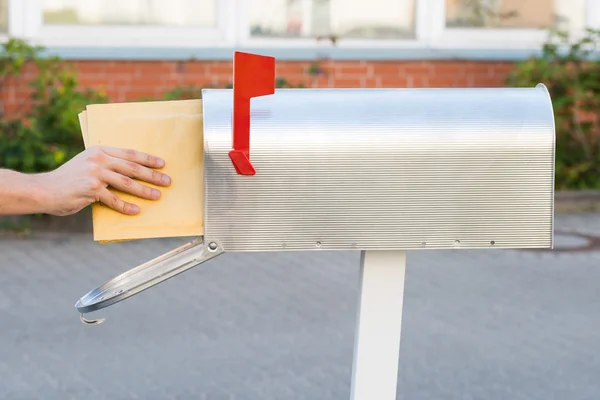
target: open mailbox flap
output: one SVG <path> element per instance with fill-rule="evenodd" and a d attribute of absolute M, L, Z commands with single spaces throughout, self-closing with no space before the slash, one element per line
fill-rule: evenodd
<path fill-rule="evenodd" d="M 194 236 L 192 242 L 140 265 L 87 293 L 75 305 L 82 314 L 107 307 L 225 252 L 332 250 L 388 250 L 553 248 L 554 175 L 555 134 L 552 104 L 546 88 L 444 89 L 281 89 L 274 93 L 274 58 L 234 53 L 234 89 L 204 89 L 201 100 L 90 106 L 80 117 L 86 145 L 103 144 L 134 148 L 164 157 L 173 182 L 159 202 L 136 202 L 142 205 L 142 213 L 135 217 L 119 215 L 98 205 L 94 208 L 94 239 L 108 241 L 174 236 Z M 252 118 L 252 139 L 250 147 L 250 122 Z"/>

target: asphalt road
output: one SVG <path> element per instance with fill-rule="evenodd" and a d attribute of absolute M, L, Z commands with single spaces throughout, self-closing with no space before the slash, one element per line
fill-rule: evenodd
<path fill-rule="evenodd" d="M 203 267 L 195 268 L 135 297 L 92 315 L 108 318 L 98 326 L 83 326 L 74 305 L 78 298 L 96 286 L 139 263 L 176 247 L 182 240 L 155 240 L 105 245 L 95 244 L 89 235 L 44 235 L 26 240 L 0 236 L 0 399 L 16 400 L 121 399 L 284 400 L 288 399 L 349 400 L 359 263 L 359 252 L 225 254 Z M 496 250 L 482 251 L 428 251 L 409 253 L 401 344 L 398 399 L 573 400 L 600 399 L 600 247 L 585 248 L 587 239 L 558 234 L 556 252 Z M 600 236 L 600 214 L 556 217 L 556 230 Z"/>

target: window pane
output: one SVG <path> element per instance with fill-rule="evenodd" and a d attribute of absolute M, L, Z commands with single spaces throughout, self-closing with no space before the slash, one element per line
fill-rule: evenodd
<path fill-rule="evenodd" d="M 415 0 L 250 0 L 249 15 L 251 27 L 251 35 L 257 37 L 316 37 L 326 35 L 335 35 L 341 39 L 348 38 L 363 39 L 414 38 L 414 30 Z"/>
<path fill-rule="evenodd" d="M 0 32 L 3 33 L 7 33 L 8 31 L 8 0 L 0 0 Z"/>
<path fill-rule="evenodd" d="M 548 29 L 552 28 L 565 29 L 581 29 L 585 27 L 585 6 L 586 0 L 446 0 L 446 26 L 452 27 L 513 28 L 539 28 Z"/>
<path fill-rule="evenodd" d="M 42 0 L 44 24 L 49 25 L 125 25 L 207 27 L 217 27 L 217 0 Z"/>

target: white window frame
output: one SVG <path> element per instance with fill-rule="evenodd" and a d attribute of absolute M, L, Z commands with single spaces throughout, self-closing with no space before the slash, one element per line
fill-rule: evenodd
<path fill-rule="evenodd" d="M 217 26 L 213 28 L 133 26 L 77 26 L 43 25 L 42 0 L 8 0 L 10 5 L 9 11 L 17 11 L 14 20 L 9 13 L 9 30 L 12 35 L 14 30 L 18 31 L 20 36 L 24 36 L 35 43 L 49 47 L 85 47 L 89 48 L 100 47 L 133 47 L 150 48 L 154 47 L 185 48 L 203 46 L 213 47 L 232 46 L 234 35 L 231 34 L 234 20 L 233 16 L 225 11 L 237 0 L 217 0 Z M 10 28 L 14 24 L 14 29 Z"/>
<path fill-rule="evenodd" d="M 41 0 L 8 0 L 9 12 L 9 36 L 26 38 L 33 43 L 49 47 L 74 47 L 90 49 L 107 47 L 114 48 L 231 48 L 272 49 L 276 48 L 295 49 L 316 49 L 333 47 L 330 42 L 304 38 L 279 38 L 251 37 L 247 11 L 250 0 L 218 0 L 218 26 L 213 29 L 170 27 L 123 26 L 119 27 L 97 26 L 45 26 L 42 22 Z M 343 49 L 371 50 L 384 49 L 393 54 L 393 50 L 420 49 L 447 50 L 475 50 L 516 49 L 539 50 L 548 37 L 548 31 L 539 29 L 445 28 L 445 0 L 415 0 L 415 35 L 414 39 L 392 40 L 362 40 L 341 38 L 334 47 Z M 600 28 L 600 0 L 586 0 L 588 26 Z M 8 36 L 2 35 L 1 40 Z"/>
<path fill-rule="evenodd" d="M 9 36 L 20 37 L 28 37 L 28 33 L 26 31 L 26 25 L 27 6 L 26 2 L 21 2 L 12 0 L 8 0 L 7 4 L 8 12 L 8 33 L 1 33 L 2 40 L 6 40 Z"/>
<path fill-rule="evenodd" d="M 436 11 L 432 16 L 432 23 L 433 29 L 431 47 L 441 49 L 450 49 L 454 48 L 467 49 L 483 49 L 487 50 L 502 49 L 528 50 L 532 49 L 537 50 L 547 41 L 549 33 L 546 29 L 526 28 L 519 29 L 469 28 L 446 28 L 445 17 L 445 0 L 428 0 L 431 4 L 430 9 Z M 586 24 L 590 27 L 600 27 L 600 5 L 598 0 L 586 0 Z M 575 37 L 582 35 L 584 31 L 574 31 L 570 33 Z"/>
<path fill-rule="evenodd" d="M 431 28 L 428 7 L 431 0 L 415 0 L 415 34 L 414 38 L 406 39 L 387 39 L 383 40 L 371 39 L 346 39 L 342 38 L 334 45 L 339 48 L 364 49 L 392 49 L 396 48 L 401 49 L 410 49 L 427 47 L 429 44 L 429 36 Z M 237 22 L 236 26 L 240 28 L 237 32 L 236 39 L 237 44 L 243 47 L 258 48 L 324 48 L 331 48 L 332 44 L 325 40 L 319 42 L 313 38 L 286 38 L 252 37 L 250 34 L 250 24 L 247 17 L 248 13 L 246 11 L 250 4 L 248 0 L 237 0 Z"/>

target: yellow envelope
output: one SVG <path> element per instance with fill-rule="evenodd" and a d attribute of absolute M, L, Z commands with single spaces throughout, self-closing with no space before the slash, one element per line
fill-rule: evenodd
<path fill-rule="evenodd" d="M 87 150 L 88 146 L 87 125 L 87 113 L 88 112 L 84 111 L 78 114 L 78 115 L 80 126 L 81 127 L 84 146 Z"/>
<path fill-rule="evenodd" d="M 104 145 L 123 148 L 130 148 L 160 157 L 165 160 L 165 166 L 160 170 L 169 175 L 172 181 L 170 187 L 159 187 L 151 184 L 143 183 L 149 186 L 158 188 L 163 193 L 159 200 L 146 200 L 109 188 L 113 192 L 125 201 L 139 205 L 141 210 L 139 214 L 133 216 L 120 213 L 100 203 L 94 203 L 92 207 L 94 241 L 106 242 L 165 237 L 202 236 L 204 230 L 203 131 L 202 100 L 178 100 L 176 101 L 161 101 L 89 105 L 79 116 L 85 146 Z"/>

